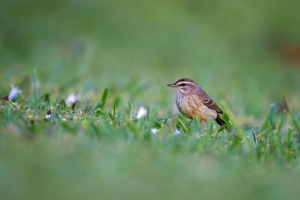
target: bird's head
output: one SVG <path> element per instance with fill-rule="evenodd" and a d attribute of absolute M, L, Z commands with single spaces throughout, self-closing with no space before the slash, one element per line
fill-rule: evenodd
<path fill-rule="evenodd" d="M 192 94 L 197 92 L 198 91 L 200 87 L 196 82 L 191 79 L 187 78 L 182 78 L 178 80 L 175 83 L 169 84 L 167 86 L 176 88 L 178 92 L 179 92 L 184 95 Z"/>

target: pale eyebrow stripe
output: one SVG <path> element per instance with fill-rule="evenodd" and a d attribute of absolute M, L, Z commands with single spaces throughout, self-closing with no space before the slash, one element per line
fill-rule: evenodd
<path fill-rule="evenodd" d="M 176 83 L 176 85 L 185 83 L 187 85 L 191 85 L 191 83 L 189 82 L 183 81 L 179 81 L 181 82 Z"/>

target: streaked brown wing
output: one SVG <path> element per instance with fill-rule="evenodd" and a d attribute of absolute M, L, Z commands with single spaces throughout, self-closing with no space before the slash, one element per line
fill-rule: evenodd
<path fill-rule="evenodd" d="M 223 114 L 223 112 L 215 102 L 207 95 L 203 98 L 203 95 L 201 99 L 201 100 L 203 104 L 209 108 L 214 110 L 218 113 Z"/>

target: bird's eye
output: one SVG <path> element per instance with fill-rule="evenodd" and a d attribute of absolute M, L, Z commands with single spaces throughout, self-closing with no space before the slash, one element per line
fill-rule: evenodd
<path fill-rule="evenodd" d="M 183 87 L 187 85 L 184 83 L 182 83 L 181 86 L 183 86 Z"/>

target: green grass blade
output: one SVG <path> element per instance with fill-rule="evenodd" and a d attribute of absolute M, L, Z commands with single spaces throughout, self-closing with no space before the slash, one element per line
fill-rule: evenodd
<path fill-rule="evenodd" d="M 276 112 L 277 107 L 275 103 L 272 103 L 270 106 L 270 110 L 269 119 L 271 126 L 273 126 L 274 129 L 276 127 L 274 126 L 275 124 L 274 120 Z"/>
<path fill-rule="evenodd" d="M 258 143 L 256 133 L 254 132 L 252 132 L 253 136 L 253 141 L 257 144 Z"/>
<path fill-rule="evenodd" d="M 102 96 L 101 101 L 101 103 L 100 108 L 103 109 L 106 103 L 108 92 L 108 88 L 105 88 L 105 89 Z"/>
<path fill-rule="evenodd" d="M 221 101 L 222 109 L 223 107 L 224 112 L 228 114 L 229 117 L 232 122 L 233 126 L 236 128 L 238 136 L 241 138 L 244 138 L 245 137 L 245 133 L 244 132 L 241 128 L 233 114 L 231 110 L 225 101 L 223 101 L 225 100 Z"/>
<path fill-rule="evenodd" d="M 38 88 L 37 77 L 37 73 L 36 69 L 34 69 L 33 78 L 33 83 L 34 97 L 34 102 L 37 103 L 38 101 Z"/>
<path fill-rule="evenodd" d="M 250 141 L 253 141 L 249 139 L 251 138 L 249 137 L 252 133 L 252 136 L 254 132 L 255 133 L 259 128 L 259 126 L 256 126 L 250 129 L 245 132 L 245 137 L 242 141 L 242 143 L 248 139 Z M 255 140 L 257 139 L 253 140 L 254 143 L 256 143 Z"/>
<path fill-rule="evenodd" d="M 223 125 L 218 127 L 211 136 L 214 137 L 220 132 L 224 130 L 225 128 L 227 131 L 228 127 L 229 127 L 233 124 L 229 121 L 228 121 Z"/>
<path fill-rule="evenodd" d="M 278 132 L 279 134 L 281 130 L 283 125 L 285 124 L 286 120 L 286 110 L 283 110 L 282 116 L 281 117 L 281 121 L 278 127 Z"/>
<path fill-rule="evenodd" d="M 298 122 L 294 113 L 293 110 L 292 110 L 290 105 L 288 101 L 286 96 L 284 96 L 284 100 L 287 108 L 288 108 L 288 110 L 290 113 L 292 117 L 293 122 L 298 132 L 299 134 L 300 132 L 300 122 Z"/>
<path fill-rule="evenodd" d="M 293 127 L 288 127 L 288 131 L 286 137 L 286 144 L 289 146 L 291 142 L 292 135 L 293 129 Z"/>
<path fill-rule="evenodd" d="M 284 153 L 284 145 L 282 141 L 282 136 L 281 131 L 282 127 L 285 123 L 286 119 L 286 111 L 284 110 L 281 117 L 281 121 L 278 127 L 276 133 L 275 131 L 276 141 L 276 145 L 279 150 L 280 154 L 283 155 Z"/>
<path fill-rule="evenodd" d="M 132 104 L 130 100 L 128 100 L 128 105 L 131 113 L 133 107 Z"/>
<path fill-rule="evenodd" d="M 207 120 L 207 134 L 211 136 L 212 138 L 213 136 L 213 121 L 211 120 Z"/>
<path fill-rule="evenodd" d="M 241 140 L 241 139 L 246 137 L 246 135 L 244 131 L 241 128 L 237 121 L 228 105 L 227 105 L 225 101 L 221 101 L 221 104 L 223 109 L 228 115 L 230 119 L 231 120 L 233 125 L 236 129 L 237 135 L 237 137 L 235 137 L 235 141 L 232 145 L 232 149 L 233 148 L 239 144 L 236 142 Z M 245 152 L 245 153 L 250 154 L 248 153 L 253 152 L 253 144 L 249 142 L 245 142 L 245 145 L 242 146 Z M 258 129 L 255 126 L 254 130 Z"/>
<path fill-rule="evenodd" d="M 104 116 L 106 116 L 106 113 L 100 108 L 99 108 L 95 110 L 95 113 L 100 114 Z"/>
<path fill-rule="evenodd" d="M 190 132 L 186 126 L 185 125 L 180 118 L 178 120 L 179 124 L 185 133 L 190 133 Z"/>
<path fill-rule="evenodd" d="M 94 111 L 95 111 L 100 108 L 102 102 L 100 101 L 98 102 L 97 103 L 95 107 L 94 106 Z"/>
<path fill-rule="evenodd" d="M 193 124 L 192 131 L 194 133 L 199 133 L 201 128 L 201 124 L 194 116 L 192 120 Z"/>
<path fill-rule="evenodd" d="M 128 98 L 127 104 L 128 102 L 129 110 L 129 117 L 131 118 L 134 114 L 133 106 L 130 100 Z"/>
<path fill-rule="evenodd" d="M 128 119 L 126 124 L 129 129 L 137 139 L 138 138 L 140 137 L 140 132 L 137 126 L 131 121 L 129 120 Z"/>
<path fill-rule="evenodd" d="M 7 112 L 7 121 L 11 121 L 12 119 L 12 111 L 11 107 L 8 107 Z"/>
<path fill-rule="evenodd" d="M 246 137 L 248 137 L 259 129 L 259 126 L 256 126 L 250 129 L 245 132 Z"/>
<path fill-rule="evenodd" d="M 101 101 L 98 102 L 94 108 L 94 110 L 97 110 L 99 108 L 103 109 L 106 103 L 108 91 L 108 88 L 106 88 L 103 93 L 102 96 Z"/>
<path fill-rule="evenodd" d="M 113 107 L 113 116 L 115 119 L 116 115 L 116 104 L 114 104 Z"/>

